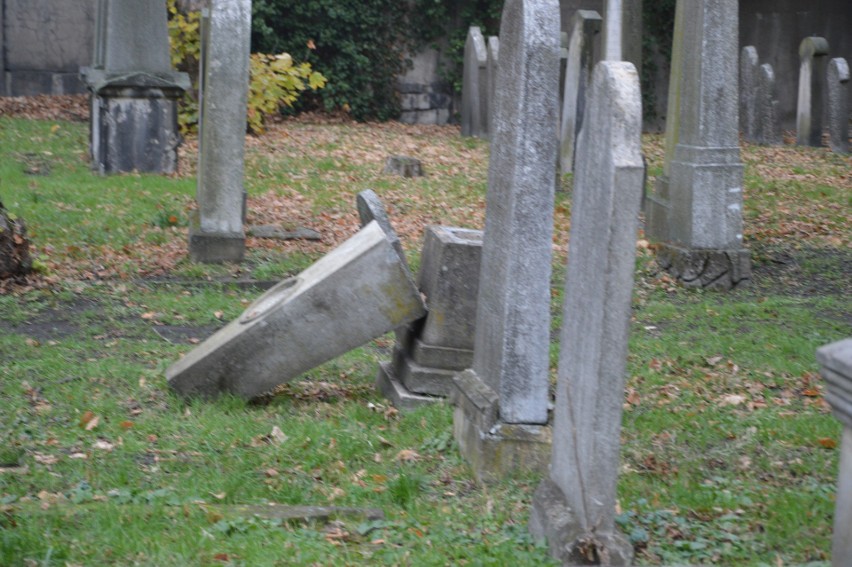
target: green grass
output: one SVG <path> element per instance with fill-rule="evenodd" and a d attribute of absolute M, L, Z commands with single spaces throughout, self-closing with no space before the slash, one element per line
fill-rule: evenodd
<path fill-rule="evenodd" d="M 293 124 L 287 138 L 260 138 L 248 148 L 246 185 L 252 198 L 287 198 L 283 222 L 297 224 L 321 218 L 324 243 L 252 245 L 243 266 L 196 266 L 182 257 L 153 273 L 157 254 L 184 254 L 185 220 L 195 191 L 192 176 L 92 175 L 85 160 L 86 124 L 0 119 L 0 196 L 8 209 L 26 220 L 50 285 L 0 297 L 0 565 L 258 565 L 325 564 L 508 565 L 549 564 L 546 550 L 525 529 L 537 475 L 520 475 L 487 487 L 477 486 L 452 437 L 452 409 L 444 404 L 400 415 L 373 389 L 377 363 L 390 357 L 393 337 L 383 337 L 317 368 L 256 404 L 231 398 L 186 402 L 171 394 L 163 371 L 202 338 L 238 315 L 261 291 L 236 285 L 240 279 L 275 280 L 300 272 L 318 258 L 340 233 L 354 230 L 354 194 L 371 187 L 388 203 L 415 271 L 423 223 L 477 226 L 483 210 L 486 144 L 450 134 L 389 126 Z M 755 255 L 754 286 L 727 294 L 681 290 L 656 271 L 650 250 L 638 251 L 619 486 L 620 526 L 635 545 L 638 564 L 789 565 L 828 561 L 840 427 L 825 405 L 813 350 L 852 333 L 848 238 L 843 209 L 851 195 L 836 179 L 848 162 L 820 150 L 783 150 L 780 158 L 764 149 L 746 148 L 746 232 Z M 385 520 L 341 516 L 329 524 L 273 521 L 241 512 L 237 506 L 268 503 L 382 508 Z M 412 143 L 426 155 L 427 178 L 400 181 L 380 174 L 384 154 L 413 152 Z M 560 249 L 553 274 L 553 337 L 564 322 L 561 308 L 565 253 Z M 570 189 L 557 194 L 557 228 L 563 243 L 570 207 Z M 650 154 L 659 153 L 659 137 L 646 137 Z M 559 348 L 550 345 L 554 367 Z"/>

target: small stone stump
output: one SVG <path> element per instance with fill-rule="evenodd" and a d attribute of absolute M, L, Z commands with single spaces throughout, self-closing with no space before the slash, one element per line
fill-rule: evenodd
<path fill-rule="evenodd" d="M 816 357 L 821 366 L 820 373 L 827 383 L 826 399 L 831 406 L 834 414 L 844 427 L 840 450 L 839 476 L 837 490 L 832 549 L 832 567 L 845 567 L 852 564 L 852 337 L 819 348 L 816 353 Z"/>
<path fill-rule="evenodd" d="M 0 280 L 19 278 L 31 272 L 32 268 L 32 261 L 29 251 L 29 243 L 24 222 L 7 211 L 0 201 Z"/>
<path fill-rule="evenodd" d="M 397 175 L 405 178 L 420 177 L 424 176 L 422 164 L 420 160 L 409 156 L 395 155 L 387 158 L 383 171 L 386 174 Z"/>

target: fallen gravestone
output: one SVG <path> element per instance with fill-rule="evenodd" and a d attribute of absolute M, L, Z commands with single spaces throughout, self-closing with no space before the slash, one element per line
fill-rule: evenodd
<path fill-rule="evenodd" d="M 244 313 L 172 365 L 166 373 L 170 387 L 181 395 L 207 397 L 228 393 L 248 399 L 256 398 L 316 366 L 425 315 L 425 306 L 405 266 L 379 224 L 372 222 L 355 235 L 297 276 L 283 281 L 265 293 L 246 309 Z"/>
<path fill-rule="evenodd" d="M 825 94 L 826 69 L 829 50 L 828 42 L 823 37 L 807 37 L 801 43 L 799 49 L 800 64 L 797 107 L 797 144 L 818 147 L 822 146 L 823 118 L 823 100 Z"/>
<path fill-rule="evenodd" d="M 559 6 L 557 0 L 506 0 L 500 27 L 500 57 L 498 66 L 485 221 L 472 368 L 455 376 L 452 397 L 455 404 L 454 433 L 462 452 L 481 481 L 498 478 L 514 470 L 543 470 L 550 450 L 549 405 L 549 312 L 553 211 L 557 141 L 553 132 L 558 107 L 559 40 Z"/>
<path fill-rule="evenodd" d="M 849 152 L 849 116 L 850 106 L 849 97 L 850 71 L 847 61 L 842 58 L 834 58 L 829 62 L 827 74 L 827 122 L 829 133 L 829 145 L 833 152 L 845 154 Z"/>
<path fill-rule="evenodd" d="M 360 220 L 360 224 L 362 228 L 366 226 L 373 221 L 377 222 L 384 232 L 399 257 L 400 261 L 406 270 L 409 269 L 406 257 L 401 242 L 391 224 L 384 206 L 376 193 L 373 190 L 369 189 L 359 193 L 356 198 L 356 205 Z"/>
<path fill-rule="evenodd" d="M 836 497 L 832 550 L 832 567 L 845 567 L 852 564 L 852 337 L 819 348 L 816 353 L 817 359 L 821 366 L 820 372 L 827 384 L 826 398 L 838 420 L 843 424 L 843 430 L 840 451 L 838 480 Z"/>
<path fill-rule="evenodd" d="M 629 565 L 633 546 L 615 528 L 616 486 L 619 467 L 620 435 L 636 243 L 644 179 L 644 167 L 641 151 L 642 109 L 638 75 L 632 63 L 605 61 L 596 65 L 589 93 L 590 103 L 578 144 L 567 273 L 553 429 L 553 449 L 549 477 L 541 483 L 534 497 L 529 529 L 535 536 L 547 538 L 551 555 L 565 564 L 585 564 L 591 556 L 599 559 L 592 564 Z"/>

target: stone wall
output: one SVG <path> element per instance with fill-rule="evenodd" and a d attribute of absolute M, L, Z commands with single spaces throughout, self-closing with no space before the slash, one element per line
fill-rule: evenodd
<path fill-rule="evenodd" d="M 79 77 L 79 67 L 91 64 L 93 49 L 96 0 L 0 0 L 0 58 L 2 62 L 3 72 L 0 94 L 7 96 L 19 96 L 37 94 L 64 94 L 85 92 L 85 88 Z"/>

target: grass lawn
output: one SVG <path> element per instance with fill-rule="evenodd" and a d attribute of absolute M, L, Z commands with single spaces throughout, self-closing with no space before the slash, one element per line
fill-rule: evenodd
<path fill-rule="evenodd" d="M 85 121 L 37 120 L 0 115 L 0 198 L 8 210 L 27 221 L 40 273 L 24 285 L 4 285 L 0 301 L 0 565 L 276 565 L 305 564 L 516 565 L 549 564 L 546 549 L 527 534 L 529 502 L 539 479 L 525 474 L 486 488 L 476 485 L 452 437 L 452 408 L 441 404 L 401 415 L 373 387 L 378 361 L 390 358 L 393 337 L 383 337 L 309 372 L 256 404 L 226 397 L 213 402 L 186 402 L 169 393 L 164 368 L 235 316 L 261 292 L 257 285 L 297 273 L 358 230 L 355 194 L 370 187 L 383 199 L 412 264 L 417 267 L 423 227 L 431 223 L 482 228 L 489 148 L 483 141 L 460 138 L 457 128 L 297 119 L 273 125 L 263 137 L 247 139 L 248 223 L 319 230 L 321 241 L 272 241 L 250 237 L 244 265 L 200 266 L 187 262 L 186 218 L 194 205 L 194 140 L 182 148 L 181 174 L 166 177 L 134 174 L 100 177 L 89 172 Z M 852 160 L 821 149 L 745 147 L 745 229 L 755 268 L 752 286 L 729 293 L 684 290 L 655 269 L 652 247 L 639 236 L 619 487 L 620 524 L 635 546 L 638 564 L 828 565 L 840 429 L 825 403 L 813 353 L 818 346 L 852 335 Z M 571 202 L 570 177 L 557 197 L 553 292 L 553 329 L 559 326 Z M 341 510 L 326 521 L 284 520 L 256 512 L 276 504 L 382 509 L 383 520 Z M 381 174 L 384 159 L 395 153 L 421 158 L 428 176 L 409 180 Z M 661 169 L 662 137 L 644 137 L 651 183 Z"/>

